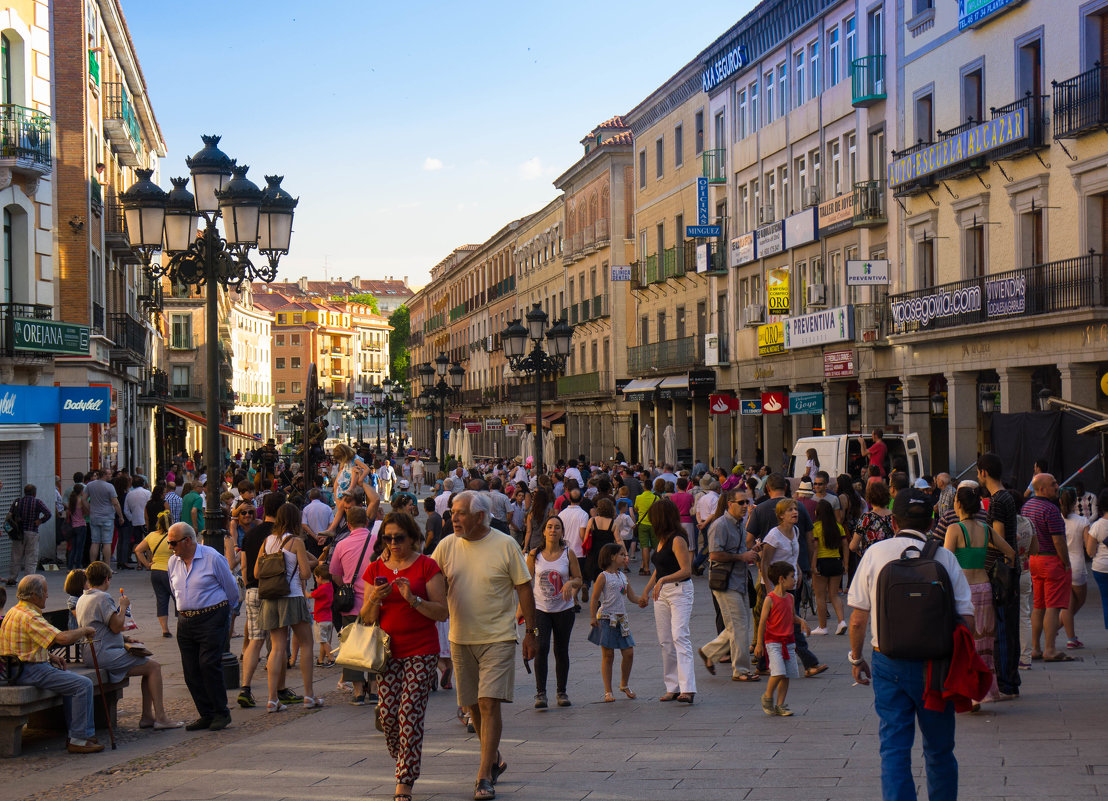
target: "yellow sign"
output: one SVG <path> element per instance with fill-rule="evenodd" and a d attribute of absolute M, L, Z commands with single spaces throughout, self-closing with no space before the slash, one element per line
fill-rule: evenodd
<path fill-rule="evenodd" d="M 1105 395 L 1108 395 L 1108 372 L 1102 377 L 1100 381 L 1100 387 L 1102 391 Z"/>
<path fill-rule="evenodd" d="M 789 295 L 789 267 L 785 266 L 770 270 L 767 277 L 768 310 L 770 314 L 777 314 L 788 315 L 790 310 Z"/>
<path fill-rule="evenodd" d="M 759 355 L 768 355 L 784 352 L 784 338 L 783 323 L 779 321 L 770 324 L 759 326 L 757 330 L 758 346 Z"/>
<path fill-rule="evenodd" d="M 1022 139 L 1028 135 L 1027 121 L 1028 107 L 1022 107 L 921 149 L 914 153 L 897 159 L 889 165 L 889 186 L 895 187 L 937 171 Z"/>

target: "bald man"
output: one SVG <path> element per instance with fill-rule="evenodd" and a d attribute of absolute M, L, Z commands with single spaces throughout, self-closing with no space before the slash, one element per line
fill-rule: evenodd
<path fill-rule="evenodd" d="M 1060 612 L 1069 605 L 1071 590 L 1071 568 L 1065 534 L 1065 522 L 1056 503 L 1058 483 L 1051 473 L 1042 472 L 1034 476 L 1032 483 L 1033 497 L 1026 501 L 1020 512 L 1032 522 L 1036 534 L 1038 553 L 1030 557 L 1030 569 L 1033 589 L 1032 632 L 1032 658 L 1039 656 L 1046 662 L 1075 661 L 1069 655 L 1057 650 L 1055 641 L 1060 622 Z M 1045 645 L 1040 649 L 1040 642 L 1045 636 Z"/>

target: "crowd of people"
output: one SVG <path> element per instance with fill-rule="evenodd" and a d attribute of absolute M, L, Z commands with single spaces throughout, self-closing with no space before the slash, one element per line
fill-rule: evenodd
<path fill-rule="evenodd" d="M 582 457 L 542 469 L 530 459 L 485 459 L 432 472 L 416 451 L 392 461 L 340 444 L 310 477 L 268 445 L 230 460 L 218 494 L 229 522 L 221 549 L 204 546 L 206 476 L 199 457 L 179 459 L 152 488 L 141 474 L 77 476 L 64 497 L 74 628 L 91 631 L 112 672 L 143 677 L 143 726 L 180 726 L 164 716 L 159 665 L 127 651 L 120 624 L 128 600 L 107 593 L 113 569 L 148 569 L 163 635 L 171 638 L 169 604 L 176 605 L 178 643 L 198 717 L 187 729 L 219 729 L 230 723 L 219 646 L 242 617 L 240 707 L 255 707 L 253 678 L 266 647 L 266 711 L 278 714 L 294 703 L 322 706 L 316 672 L 334 665 L 336 635 L 351 624 L 376 625 L 391 637 L 391 659 L 380 675 L 344 667 L 337 683 L 355 705 L 371 705 L 396 767 L 396 799 L 409 801 L 419 770 L 428 693 L 439 687 L 456 691 L 459 719 L 482 741 L 474 799 L 495 798 L 495 782 L 507 767 L 499 751 L 502 703 L 513 701 L 520 623 L 524 664 L 534 659 L 534 708 L 569 707 L 570 644 L 576 627 L 598 648 L 603 703 L 638 698 L 631 684 L 635 645 L 632 607 L 651 607 L 661 658 L 659 702 L 696 703 L 697 663 L 712 676 L 725 667 L 734 682 L 764 683 L 760 707 L 769 716 L 789 716 L 789 679 L 818 676 L 829 668 L 814 654 L 820 637 L 849 634 L 857 679 L 869 681 L 860 640 L 874 600 L 875 565 L 891 558 L 883 542 L 917 535 L 942 547 L 977 655 L 993 678 L 969 709 L 1019 696 L 1020 672 L 1039 662 L 1066 662 L 1083 646 L 1075 630 L 1089 570 L 1108 599 L 1108 491 L 1096 497 L 1079 486 L 1061 488 L 1042 464 L 1025 493 L 1003 484 L 1004 467 L 993 453 L 980 457 L 975 478 L 954 486 L 945 474 L 911 483 L 900 465 L 875 463 L 863 477 L 827 474 L 811 452 L 799 482 L 760 465 L 729 470 L 611 461 L 593 464 Z M 6 615 L 0 650 L 26 657 L 46 635 L 27 623 L 45 586 L 33 574 L 20 583 L 20 615 Z M 694 645 L 689 625 L 702 575 L 718 633 L 710 642 Z M 77 750 L 95 747 L 79 715 L 69 738 Z M 304 688 L 301 696 L 285 686 L 286 671 L 298 663 Z M 874 656 L 875 680 L 902 667 Z M 616 651 L 620 653 L 619 684 L 611 684 Z M 553 702 L 548 694 L 553 650 Z"/>

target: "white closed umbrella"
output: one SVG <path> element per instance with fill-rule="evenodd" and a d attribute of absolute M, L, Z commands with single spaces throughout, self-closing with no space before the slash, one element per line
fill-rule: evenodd
<path fill-rule="evenodd" d="M 526 445 L 527 431 L 521 431 L 518 438 L 519 440 L 519 458 L 522 463 L 526 458 Z"/>
<path fill-rule="evenodd" d="M 640 434 L 640 461 L 644 465 L 654 458 L 655 451 L 654 442 L 654 433 L 650 425 L 647 424 L 642 427 Z"/>
<path fill-rule="evenodd" d="M 533 432 L 527 431 L 524 432 L 525 442 L 525 460 L 530 459 L 534 461 L 535 452 L 534 441 L 534 436 Z"/>
<path fill-rule="evenodd" d="M 460 460 L 463 466 L 467 467 L 471 466 L 473 461 L 472 450 L 471 436 L 468 428 L 464 428 L 462 431 L 460 451 Z"/>
<path fill-rule="evenodd" d="M 435 450 L 437 457 L 437 461 L 440 466 L 440 470 L 444 462 L 443 445 L 443 433 L 441 428 L 436 429 Z"/>
<path fill-rule="evenodd" d="M 554 436 L 552 431 L 544 432 L 543 460 L 547 467 L 547 470 L 550 470 L 556 462 Z"/>
<path fill-rule="evenodd" d="M 667 425 L 663 432 L 664 448 L 664 462 L 666 466 L 675 467 L 677 462 L 676 434 L 672 425 Z"/>

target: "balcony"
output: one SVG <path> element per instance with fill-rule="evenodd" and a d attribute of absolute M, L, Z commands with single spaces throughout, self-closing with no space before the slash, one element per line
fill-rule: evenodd
<path fill-rule="evenodd" d="M 903 197 L 915 195 L 937 185 L 935 175 L 931 173 L 903 183 L 898 185 L 894 193 L 894 197 Z M 908 147 L 902 151 L 891 151 L 894 160 L 913 155 L 931 146 L 933 142 L 920 139 L 916 145 Z"/>
<path fill-rule="evenodd" d="M 95 334 L 105 334 L 105 312 L 104 307 L 99 304 L 94 302 L 92 305 L 92 329 Z"/>
<path fill-rule="evenodd" d="M 684 267 L 683 260 L 679 259 L 680 251 L 684 249 L 675 247 L 664 250 L 661 255 L 660 273 L 660 277 L 664 280 L 681 276 L 684 274 Z"/>
<path fill-rule="evenodd" d="M 111 247 L 126 251 L 132 250 L 126 235 L 123 209 L 121 203 L 113 194 L 109 193 L 108 199 L 104 202 L 102 215 L 104 224 L 105 242 Z M 98 187 L 98 183 L 92 182 Z"/>
<path fill-rule="evenodd" d="M 915 333 L 999 321 L 1015 321 L 1028 317 L 1092 307 L 1108 307 L 1108 290 L 1102 253 L 1057 261 L 889 296 L 888 301 L 892 319 L 891 334 Z"/>
<path fill-rule="evenodd" d="M 175 384 L 171 386 L 170 392 L 171 400 L 185 402 L 201 402 L 205 397 L 202 384 Z"/>
<path fill-rule="evenodd" d="M 594 296 L 593 300 L 592 298 L 590 319 L 597 319 L 610 316 L 609 305 L 609 295 L 605 294 Z"/>
<path fill-rule="evenodd" d="M 725 184 L 727 180 L 726 167 L 726 150 L 722 148 L 721 149 L 705 150 L 702 155 L 702 177 L 708 178 L 708 184 Z"/>
<path fill-rule="evenodd" d="M 484 390 L 479 389 L 468 389 L 460 392 L 460 404 L 468 406 L 478 406 L 484 404 Z"/>
<path fill-rule="evenodd" d="M 988 168 L 988 163 L 985 156 L 979 156 L 974 158 L 967 159 L 935 171 L 932 176 L 932 180 L 937 182 L 942 180 L 960 178 Z M 941 142 L 958 136 L 981 125 L 983 121 L 969 117 L 965 123 L 945 131 L 937 131 L 938 142 Z"/>
<path fill-rule="evenodd" d="M 169 376 L 163 371 L 157 368 L 146 371 L 138 391 L 137 399 L 138 405 L 151 406 L 160 405 L 170 398 Z"/>
<path fill-rule="evenodd" d="M 51 145 L 51 121 L 49 115 L 39 111 L 12 104 L 2 104 L 0 108 L 0 166 L 35 179 L 48 175 L 52 168 Z"/>
<path fill-rule="evenodd" d="M 883 303 L 854 304 L 854 327 L 857 342 L 874 343 L 885 339 L 887 335 L 888 306 Z"/>
<path fill-rule="evenodd" d="M 606 394 L 612 394 L 613 390 L 610 380 L 610 373 L 606 371 L 593 372 L 560 377 L 557 382 L 557 394 L 558 398 L 579 397 Z"/>
<path fill-rule="evenodd" d="M 857 108 L 869 107 L 886 99 L 885 82 L 885 55 L 879 54 L 862 57 L 854 60 L 851 65 L 852 97 L 852 105 Z"/>
<path fill-rule="evenodd" d="M 696 253 L 697 247 L 689 242 L 678 248 L 679 262 L 683 264 L 683 274 L 693 275 L 697 274 Z M 719 275 L 726 274 L 727 270 L 723 252 L 719 246 L 712 246 L 709 251 L 709 259 L 707 275 Z M 726 237 L 721 237 L 718 241 L 726 241 Z M 726 233 L 726 225 L 723 229 Z"/>
<path fill-rule="evenodd" d="M 855 227 L 872 227 L 887 224 L 884 181 L 874 180 L 855 183 L 853 187 L 853 204 L 854 212 L 853 223 Z"/>
<path fill-rule="evenodd" d="M 588 225 L 582 230 L 583 242 L 583 248 L 591 250 L 595 242 L 595 225 Z"/>
<path fill-rule="evenodd" d="M 606 244 L 610 241 L 609 224 L 608 218 L 604 217 L 597 220 L 595 232 L 595 241 L 598 246 L 601 245 Z"/>
<path fill-rule="evenodd" d="M 131 167 L 143 167 L 143 152 L 141 130 L 135 111 L 128 93 L 123 84 L 119 82 L 105 82 L 103 86 L 104 92 L 104 129 L 121 164 Z"/>
<path fill-rule="evenodd" d="M 703 348 L 703 337 L 689 336 L 633 347 L 628 350 L 628 372 L 633 374 L 644 373 L 655 368 L 660 370 L 671 369 L 687 369 L 703 364 L 704 357 Z"/>
<path fill-rule="evenodd" d="M 1052 81 L 1053 93 L 1053 139 L 1073 138 L 1108 125 L 1108 70 L 1097 61 L 1092 69 L 1061 82 Z"/>
<path fill-rule="evenodd" d="M 533 381 L 529 383 L 512 385 L 507 386 L 507 398 L 508 402 L 527 403 L 534 403 L 536 399 L 536 385 Z M 542 401 L 553 401 L 556 397 L 556 383 L 546 378 L 542 381 Z"/>
<path fill-rule="evenodd" d="M 167 346 L 169 350 L 176 351 L 184 351 L 195 350 L 199 348 L 199 334 L 191 333 L 180 333 L 172 335 Z"/>
<path fill-rule="evenodd" d="M 147 349 L 147 330 L 142 323 L 127 313 L 113 313 L 111 317 L 112 328 L 111 337 L 115 346 L 111 348 L 110 355 L 111 361 L 130 366 L 142 366 L 148 364 L 149 360 Z"/>
<path fill-rule="evenodd" d="M 16 318 L 51 320 L 53 311 L 52 306 L 36 304 L 2 303 L 0 307 L 0 355 L 11 357 L 17 354 L 22 358 L 45 359 L 53 358 L 54 354 L 46 351 L 40 352 L 22 350 L 16 351 L 15 346 L 16 337 L 15 324 Z"/>
<path fill-rule="evenodd" d="M 1022 108 L 1026 110 L 1027 137 L 992 151 L 989 156 L 993 160 L 1022 156 L 1048 146 L 1047 129 L 1049 121 L 1045 112 L 1047 96 L 1037 96 L 1028 91 L 1023 98 L 1005 106 L 989 109 L 993 120 Z"/>

